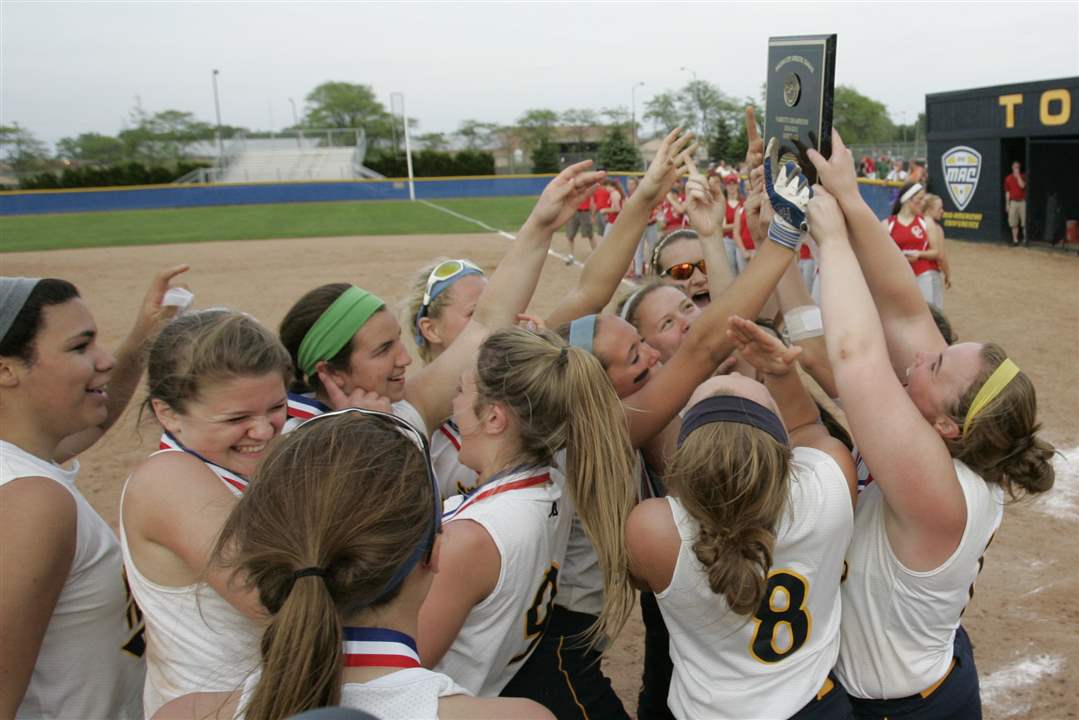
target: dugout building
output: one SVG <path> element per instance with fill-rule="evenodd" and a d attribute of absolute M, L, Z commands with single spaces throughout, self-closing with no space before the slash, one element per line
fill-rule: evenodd
<path fill-rule="evenodd" d="M 1065 239 L 1066 220 L 1079 220 L 1079 183 L 1069 177 L 1079 165 L 1079 77 L 1066 78 L 932 94 L 926 95 L 927 152 L 930 191 L 943 197 L 945 234 L 949 237 L 1008 243 L 1011 238 L 1004 201 L 1004 179 L 1011 171 L 1011 162 L 1018 160 L 1027 176 L 1027 236 L 1030 242 L 1058 243 Z"/>

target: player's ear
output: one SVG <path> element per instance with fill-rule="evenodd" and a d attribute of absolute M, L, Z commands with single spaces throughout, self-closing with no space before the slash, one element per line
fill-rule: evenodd
<path fill-rule="evenodd" d="M 428 317 L 422 317 L 418 322 L 419 330 L 426 342 L 430 345 L 441 345 L 443 344 L 436 325 L 434 321 Z"/>
<path fill-rule="evenodd" d="M 180 424 L 179 415 L 167 402 L 153 397 L 151 400 L 151 408 L 156 418 L 165 430 L 174 435 L 180 434 Z"/>

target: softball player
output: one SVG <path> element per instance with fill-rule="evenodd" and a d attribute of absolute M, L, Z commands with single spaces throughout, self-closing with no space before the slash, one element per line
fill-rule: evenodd
<path fill-rule="evenodd" d="M 158 274 L 144 300 L 136 324 L 115 358 L 97 343 L 97 326 L 74 285 L 64 280 L 0 277 L 0 434 L 0 589 L 0 656 L 4 667 L 0 693 L 0 717 L 101 717 L 136 718 L 141 716 L 140 696 L 144 673 L 141 627 L 121 579 L 121 553 L 114 533 L 80 493 L 75 482 L 80 465 L 61 466 L 92 445 L 123 412 L 143 370 L 141 348 L 166 313 L 160 304 L 172 278 L 188 268 L 180 266 Z"/>
<path fill-rule="evenodd" d="M 478 695 L 497 695 L 523 665 L 543 635 L 554 597 L 574 511 L 602 549 L 600 557 L 606 598 L 595 631 L 600 636 L 617 633 L 631 611 L 632 591 L 627 584 L 619 534 L 634 497 L 632 456 L 618 402 L 597 361 L 585 351 L 568 347 L 553 334 L 512 328 L 496 332 L 482 345 L 476 368 L 463 374 L 453 416 L 462 433 L 461 461 L 476 470 L 482 483 L 473 494 L 447 500 L 444 519 L 447 542 L 440 558 L 440 571 L 421 612 L 419 643 L 423 663 L 447 674 Z M 566 449 L 565 476 L 554 466 L 553 452 Z"/>
<path fill-rule="evenodd" d="M 265 600 L 269 617 L 257 668 L 236 692 L 190 694 L 163 708 L 156 718 L 212 717 L 275 720 L 325 705 L 361 709 L 378 718 L 496 717 L 517 718 L 550 718 L 542 709 L 529 701 L 473 698 L 450 677 L 421 667 L 415 639 L 416 615 L 433 578 L 441 521 L 441 503 L 423 436 L 409 424 L 391 415 L 351 409 L 319 415 L 276 445 L 257 472 L 257 479 L 225 526 L 215 552 L 217 564 L 228 567 L 238 581 L 251 584 Z"/>
<path fill-rule="evenodd" d="M 840 623 L 839 584 L 852 529 L 855 470 L 849 451 L 820 425 L 816 406 L 793 370 L 793 353 L 753 323 L 732 320 L 742 352 L 767 373 L 766 386 L 737 374 L 712 378 L 697 389 L 682 422 L 678 450 L 667 467 L 668 498 L 643 501 L 633 512 L 626 530 L 632 573 L 639 584 L 654 592 L 669 634 L 674 671 L 667 703 L 676 718 L 825 717 L 849 716 L 848 698 L 829 676 L 839 651 Z"/>
<path fill-rule="evenodd" d="M 858 192 L 851 153 L 833 130 L 833 151 L 829 160 L 809 151 L 823 185 L 810 204 L 810 222 L 821 250 L 822 304 L 828 348 L 842 403 L 859 449 L 873 470 L 874 482 L 860 496 L 843 595 L 842 645 L 837 670 L 859 717 L 973 718 L 981 715 L 977 673 L 961 616 L 970 599 L 984 553 L 1001 520 L 1005 494 L 1040 493 L 1053 486 L 1052 447 L 1038 438 L 1034 386 L 998 345 L 971 343 L 946 345 L 903 258 Z M 897 377 L 892 368 L 908 368 L 905 377 Z"/>
<path fill-rule="evenodd" d="M 939 260 L 941 255 L 940 240 L 933 220 L 922 215 L 925 203 L 925 189 L 920 183 L 909 183 L 902 187 L 889 216 L 883 223 L 909 263 L 925 301 L 943 309 L 943 282 Z"/>
<path fill-rule="evenodd" d="M 120 539 L 128 582 L 145 620 L 148 651 L 143 703 L 146 717 L 152 716 L 162 704 L 187 693 L 206 690 L 232 690 L 240 685 L 258 656 L 261 605 L 256 594 L 230 584 L 227 573 L 210 565 L 210 548 L 247 484 L 247 480 L 284 424 L 286 415 L 286 381 L 290 365 L 288 355 L 271 333 L 246 314 L 225 310 L 208 310 L 179 317 L 163 329 L 151 347 L 148 363 L 148 406 L 164 430 L 160 450 L 141 463 L 126 482 L 120 504 Z"/>

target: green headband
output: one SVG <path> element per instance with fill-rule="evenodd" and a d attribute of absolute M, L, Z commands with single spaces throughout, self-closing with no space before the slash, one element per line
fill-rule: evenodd
<path fill-rule="evenodd" d="M 351 286 L 338 297 L 321 315 L 308 331 L 301 342 L 298 353 L 298 362 L 304 373 L 310 377 L 314 375 L 317 363 L 331 358 L 344 348 L 359 329 L 363 327 L 373 314 L 385 305 L 383 300 L 371 293 L 355 286 Z"/>

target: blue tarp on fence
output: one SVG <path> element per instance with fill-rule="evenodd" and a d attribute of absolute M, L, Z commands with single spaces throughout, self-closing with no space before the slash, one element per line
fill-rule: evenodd
<path fill-rule="evenodd" d="M 375 200 L 408 200 L 407 180 L 382 180 L 287 183 L 272 183 L 123 187 L 79 190 L 10 192 L 0 193 L 0 216 L 85 212 L 99 212 L 234 205 Z M 472 178 L 442 178 L 420 179 L 415 182 L 416 198 L 429 199 L 539 195 L 551 175 L 532 176 L 488 176 Z M 862 183 L 859 188 L 867 202 L 881 218 L 886 216 L 898 189 L 888 185 Z"/>

